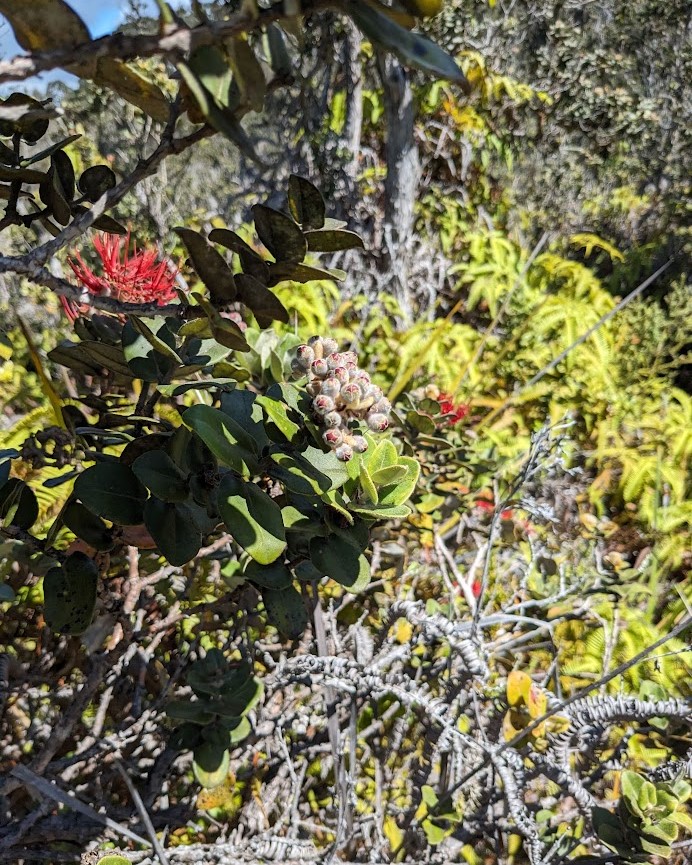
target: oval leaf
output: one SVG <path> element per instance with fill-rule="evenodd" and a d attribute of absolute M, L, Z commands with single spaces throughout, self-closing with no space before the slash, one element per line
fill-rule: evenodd
<path fill-rule="evenodd" d="M 143 520 L 143 505 L 147 497 L 147 491 L 129 467 L 121 463 L 106 462 L 95 465 L 87 469 L 78 477 L 74 487 L 74 493 L 91 512 L 120 525 L 139 525 Z"/>
<path fill-rule="evenodd" d="M 285 550 L 287 543 L 279 505 L 255 484 L 242 480 L 229 472 L 223 478 L 218 489 L 218 511 L 226 526 L 238 544 L 243 547 L 254 560 L 261 564 L 267 565 L 275 561 Z"/>

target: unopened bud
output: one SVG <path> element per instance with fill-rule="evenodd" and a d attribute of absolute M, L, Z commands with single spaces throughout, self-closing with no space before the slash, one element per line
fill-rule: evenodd
<path fill-rule="evenodd" d="M 331 371 L 343 365 L 344 361 L 343 359 L 343 355 L 337 352 L 335 352 L 325 357 Z"/>
<path fill-rule="evenodd" d="M 342 423 L 342 417 L 338 411 L 331 411 L 323 416 L 322 421 L 324 425 L 328 428 L 337 428 L 341 427 Z"/>
<path fill-rule="evenodd" d="M 315 357 L 314 349 L 309 345 L 300 345 L 296 350 L 296 359 L 306 371 L 310 366 Z"/>
<path fill-rule="evenodd" d="M 342 384 L 348 383 L 350 379 L 349 372 L 345 367 L 341 366 L 333 369 L 332 375 Z"/>
<path fill-rule="evenodd" d="M 327 445 L 334 448 L 343 443 L 343 434 L 340 428 L 330 428 L 324 432 L 323 439 Z"/>
<path fill-rule="evenodd" d="M 374 414 L 380 414 L 389 415 L 392 407 L 390 401 L 385 397 L 381 397 L 378 401 L 373 404 L 370 411 Z"/>
<path fill-rule="evenodd" d="M 338 459 L 345 462 L 350 460 L 353 455 L 353 450 L 350 445 L 343 443 L 336 448 L 335 453 Z"/>
<path fill-rule="evenodd" d="M 335 339 L 327 337 L 329 338 L 323 338 L 322 341 L 324 356 L 327 356 L 338 352 L 338 343 Z"/>
<path fill-rule="evenodd" d="M 321 387 L 322 383 L 320 379 L 315 379 L 306 383 L 306 391 L 310 396 L 315 397 L 321 393 Z"/>
<path fill-rule="evenodd" d="M 329 372 L 329 369 L 326 361 L 322 358 L 316 358 L 311 365 L 311 370 L 313 374 L 319 378 L 325 378 Z"/>
<path fill-rule="evenodd" d="M 363 436 L 359 435 L 351 436 L 350 443 L 354 451 L 358 453 L 364 453 L 368 448 L 368 442 Z"/>
<path fill-rule="evenodd" d="M 352 382 L 342 386 L 340 393 L 343 400 L 348 404 L 352 404 L 357 402 L 361 399 L 362 395 L 361 389 L 357 383 Z"/>
<path fill-rule="evenodd" d="M 312 336 L 308 341 L 309 346 L 313 349 L 315 358 L 319 359 L 323 358 L 324 354 L 324 350 L 322 341 L 321 337 L 317 336 Z"/>
<path fill-rule="evenodd" d="M 357 354 L 353 351 L 347 351 L 342 353 L 342 358 L 344 363 L 352 363 L 357 366 L 357 359 L 358 361 Z"/>
<path fill-rule="evenodd" d="M 335 407 L 334 401 L 331 397 L 324 394 L 325 393 L 321 393 L 312 401 L 313 408 L 316 413 L 322 416 L 330 412 L 334 411 Z"/>
<path fill-rule="evenodd" d="M 339 393 L 341 388 L 341 384 L 338 379 L 332 376 L 332 377 L 327 378 L 322 382 L 321 393 L 333 398 L 335 398 Z"/>
<path fill-rule="evenodd" d="M 367 423 L 370 429 L 374 432 L 383 432 L 389 427 L 389 421 L 386 415 L 382 413 L 370 413 L 367 418 Z"/>

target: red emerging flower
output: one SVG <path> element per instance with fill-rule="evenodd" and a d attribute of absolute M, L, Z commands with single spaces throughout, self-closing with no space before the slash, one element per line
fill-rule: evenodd
<path fill-rule="evenodd" d="M 177 272 L 168 262 L 159 260 L 156 249 L 147 249 L 138 252 L 135 245 L 133 253 L 129 253 L 130 237 L 129 231 L 125 238 L 117 235 L 108 234 L 97 236 L 94 240 L 94 247 L 101 259 L 103 267 L 103 275 L 99 276 L 91 270 L 79 253 L 75 252 L 75 260 L 67 259 L 78 281 L 93 295 L 113 297 L 122 302 L 140 304 L 153 302 L 163 305 L 175 299 L 175 283 Z M 72 319 L 74 311 L 74 304 L 63 301 L 63 305 Z"/>
<path fill-rule="evenodd" d="M 455 404 L 450 394 L 441 392 L 436 400 L 440 406 L 441 414 L 450 416 L 445 418 L 445 423 L 449 425 L 454 425 L 458 423 L 466 417 L 469 410 L 469 406 L 464 404 Z"/>

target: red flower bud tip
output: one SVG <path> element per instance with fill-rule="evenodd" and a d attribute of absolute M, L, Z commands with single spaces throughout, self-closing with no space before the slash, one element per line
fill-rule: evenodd
<path fill-rule="evenodd" d="M 314 349 L 308 345 L 299 345 L 296 351 L 296 358 L 305 371 L 309 368 L 315 357 Z"/>
<path fill-rule="evenodd" d="M 341 384 L 337 378 L 332 376 L 327 378 L 322 382 L 321 393 L 327 396 L 334 398 L 339 394 L 341 388 Z"/>
<path fill-rule="evenodd" d="M 153 249 L 136 250 L 130 255 L 130 232 L 124 237 L 110 234 L 97 236 L 92 243 L 102 262 L 103 275 L 99 276 L 90 269 L 79 253 L 75 253 L 75 259 L 67 259 L 77 279 L 92 295 L 113 297 L 122 302 L 142 304 L 155 302 L 160 306 L 176 300 L 175 284 L 178 272 L 168 262 L 159 260 L 157 251 Z"/>
<path fill-rule="evenodd" d="M 358 402 L 362 397 L 362 393 L 360 388 L 357 383 L 351 383 L 343 385 L 340 392 L 342 399 L 348 404 L 352 404 Z"/>
<path fill-rule="evenodd" d="M 311 370 L 313 374 L 319 378 L 323 378 L 328 375 L 329 369 L 326 360 L 321 358 L 317 358 L 312 362 L 311 366 Z"/>
<path fill-rule="evenodd" d="M 316 413 L 322 416 L 335 410 L 335 405 L 334 400 L 330 397 L 322 393 L 315 397 L 313 401 L 313 408 Z"/>
<path fill-rule="evenodd" d="M 370 429 L 374 432 L 383 432 L 389 427 L 389 421 L 385 414 L 377 413 L 370 413 L 367 418 L 367 422 Z"/>
<path fill-rule="evenodd" d="M 450 426 L 455 425 L 465 418 L 469 411 L 469 406 L 465 404 L 455 404 L 451 395 L 444 393 L 440 393 L 437 400 L 440 406 L 440 411 L 442 415 L 448 416 L 443 419 L 443 423 Z"/>
<path fill-rule="evenodd" d="M 338 459 L 345 462 L 350 460 L 353 455 L 353 449 L 349 445 L 345 443 L 336 448 L 335 453 Z"/>
<path fill-rule="evenodd" d="M 339 445 L 343 442 L 343 434 L 341 430 L 337 428 L 332 428 L 325 431 L 323 435 L 323 439 L 328 446 L 335 447 Z"/>

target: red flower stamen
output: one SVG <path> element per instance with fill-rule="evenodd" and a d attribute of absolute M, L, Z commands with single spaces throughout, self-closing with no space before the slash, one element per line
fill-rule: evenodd
<path fill-rule="evenodd" d="M 456 425 L 467 416 L 469 410 L 469 406 L 465 404 L 455 404 L 451 395 L 446 393 L 440 393 L 437 400 L 440 406 L 441 414 L 446 416 L 443 422 L 447 425 Z"/>
<path fill-rule="evenodd" d="M 175 287 L 177 272 L 167 261 L 159 261 L 157 251 L 153 249 L 137 251 L 136 246 L 130 255 L 130 232 L 124 237 L 110 234 L 97 236 L 94 240 L 94 247 L 102 262 L 103 275 L 99 276 L 89 267 L 78 252 L 68 262 L 79 282 L 92 294 L 98 296 L 109 296 L 123 302 L 140 304 L 154 302 L 161 306 L 176 298 Z"/>

